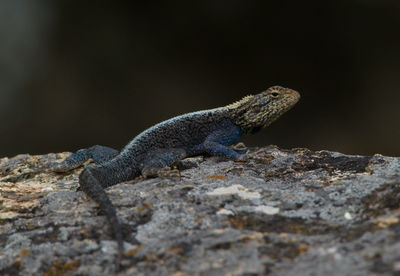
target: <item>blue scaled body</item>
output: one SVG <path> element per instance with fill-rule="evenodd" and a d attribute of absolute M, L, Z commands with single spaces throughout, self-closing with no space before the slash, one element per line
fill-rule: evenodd
<path fill-rule="evenodd" d="M 296 104 L 300 97 L 299 93 L 291 89 L 275 86 L 259 94 L 248 96 L 239 101 L 224 107 L 190 113 L 175 117 L 160 123 L 146 130 L 137 136 L 119 152 L 108 147 L 96 146 L 81 150 L 73 154 L 63 162 L 54 166 L 52 171 L 67 171 L 82 165 L 89 157 L 98 164 L 85 167 L 79 177 L 80 188 L 90 197 L 99 204 L 100 208 L 106 215 L 111 227 L 112 232 L 118 243 L 120 254 L 123 250 L 123 240 L 121 228 L 116 212 L 104 189 L 109 186 L 132 179 L 140 175 L 147 177 L 156 175 L 159 170 L 185 157 L 202 154 L 224 157 L 235 160 L 242 159 L 242 155 L 228 147 L 237 142 L 243 134 L 254 133 L 269 125 Z"/>

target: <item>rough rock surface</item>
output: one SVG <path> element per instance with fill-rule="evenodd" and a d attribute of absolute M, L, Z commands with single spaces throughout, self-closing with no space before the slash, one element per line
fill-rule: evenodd
<path fill-rule="evenodd" d="M 199 157 L 186 159 L 179 163 L 180 177 L 140 179 L 116 185 L 108 189 L 108 194 L 117 208 L 119 216 L 124 225 L 126 251 L 119 272 L 115 272 L 116 242 L 111 239 L 107 223 L 95 204 L 77 189 L 80 169 L 64 174 L 48 173 L 30 175 L 29 171 L 43 163 L 62 160 L 68 153 L 38 156 L 22 155 L 9 159 L 0 159 L 0 275 L 257 275 L 387 275 L 400 274 L 400 158 L 373 156 L 353 156 L 327 151 L 314 152 L 306 149 L 283 150 L 272 146 L 266 148 L 252 149 L 246 162 L 235 162 L 214 157 Z"/>

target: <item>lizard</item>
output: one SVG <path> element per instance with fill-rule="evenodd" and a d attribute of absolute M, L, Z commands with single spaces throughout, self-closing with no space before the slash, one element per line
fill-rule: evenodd
<path fill-rule="evenodd" d="M 105 188 L 122 182 L 131 180 L 141 175 L 145 177 L 156 176 L 160 170 L 186 157 L 203 154 L 218 156 L 240 161 L 245 159 L 246 154 L 241 154 L 228 147 L 238 142 L 242 135 L 256 133 L 262 128 L 267 127 L 295 105 L 300 100 L 300 95 L 297 91 L 279 86 L 274 86 L 258 94 L 247 96 L 234 103 L 221 107 L 184 114 L 159 123 L 149 128 L 135 137 L 119 152 L 111 148 L 98 145 L 75 152 L 62 162 L 51 166 L 47 171 L 65 172 L 78 167 L 91 158 L 96 164 L 85 167 L 79 176 L 80 189 L 100 206 L 100 210 L 105 214 L 111 228 L 111 232 L 118 245 L 120 256 L 123 251 L 123 237 L 120 223 L 115 208 L 107 195 Z"/>

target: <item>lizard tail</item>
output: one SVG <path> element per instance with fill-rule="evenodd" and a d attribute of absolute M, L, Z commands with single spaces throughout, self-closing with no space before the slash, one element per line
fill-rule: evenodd
<path fill-rule="evenodd" d="M 118 244 L 119 255 L 118 258 L 121 259 L 123 252 L 123 238 L 122 234 L 121 225 L 118 219 L 115 208 L 106 193 L 102 185 L 98 179 L 94 176 L 96 173 L 95 168 L 89 167 L 83 170 L 79 177 L 79 181 L 81 189 L 92 199 L 99 204 L 100 208 L 105 214 L 111 227 L 111 231 Z"/>

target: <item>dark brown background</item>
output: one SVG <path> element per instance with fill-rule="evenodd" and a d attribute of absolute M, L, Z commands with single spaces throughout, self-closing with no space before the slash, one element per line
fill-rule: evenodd
<path fill-rule="evenodd" d="M 399 1 L 366 0 L 350 1 L 196 1 L 167 1 L 160 5 L 152 1 L 109 1 L 108 5 L 100 1 L 1 1 L 0 9 L 0 156 L 10 156 L 20 153 L 43 153 L 75 150 L 95 144 L 107 145 L 120 148 L 141 131 L 153 124 L 179 114 L 228 104 L 250 93 L 255 93 L 277 83 L 300 91 L 302 99 L 296 107 L 268 129 L 244 140 L 249 145 L 277 144 L 282 147 L 307 147 L 317 150 L 324 149 L 356 154 L 380 153 L 393 156 L 400 155 L 400 130 L 398 123 L 400 116 L 400 10 Z"/>

